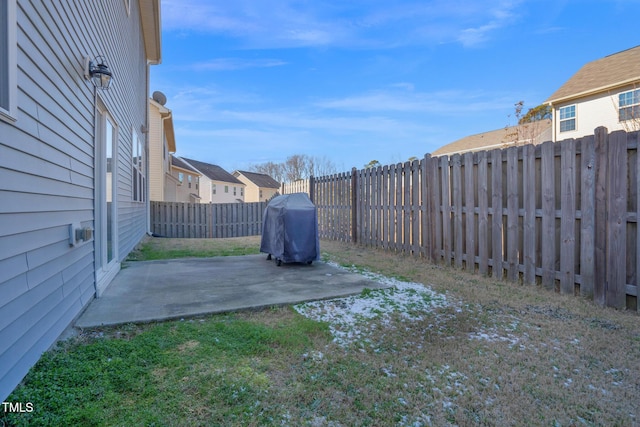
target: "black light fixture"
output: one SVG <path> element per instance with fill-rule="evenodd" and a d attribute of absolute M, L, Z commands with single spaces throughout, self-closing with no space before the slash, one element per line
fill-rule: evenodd
<path fill-rule="evenodd" d="M 97 56 L 93 61 L 86 57 L 85 60 L 85 78 L 90 79 L 96 87 L 104 90 L 108 89 L 112 79 L 113 75 L 111 71 L 106 63 L 106 59 L 102 56 Z"/>

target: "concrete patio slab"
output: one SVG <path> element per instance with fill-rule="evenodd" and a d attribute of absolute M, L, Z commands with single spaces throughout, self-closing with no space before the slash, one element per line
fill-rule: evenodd
<path fill-rule="evenodd" d="M 100 298 L 94 299 L 73 326 L 83 328 L 139 322 L 147 322 L 216 313 L 258 308 L 359 294 L 364 288 L 376 289 L 386 287 L 362 276 L 339 269 L 322 262 L 315 262 L 311 265 L 291 263 L 279 266 L 273 261 L 266 261 L 266 254 L 259 255 L 135 262 L 126 263 L 113 281 Z"/>

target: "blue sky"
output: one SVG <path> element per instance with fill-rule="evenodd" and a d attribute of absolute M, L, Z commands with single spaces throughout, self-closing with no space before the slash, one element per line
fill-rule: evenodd
<path fill-rule="evenodd" d="M 269 161 L 278 162 L 295 153 L 330 159 L 341 171 L 362 166 L 374 159 L 386 165 L 421 156 L 462 137 L 515 124 L 514 103 L 523 99 L 526 109 L 541 104 L 585 63 L 640 44 L 638 21 L 640 0 L 277 0 L 162 0 L 162 64 L 151 68 L 151 91 L 163 91 L 173 115 L 178 155 L 220 165 L 230 171 Z"/>

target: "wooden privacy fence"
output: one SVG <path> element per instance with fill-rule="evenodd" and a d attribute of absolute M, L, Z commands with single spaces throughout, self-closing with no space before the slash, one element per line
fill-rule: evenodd
<path fill-rule="evenodd" d="M 496 278 L 541 285 L 565 294 L 584 295 L 602 305 L 640 310 L 638 299 L 640 252 L 640 229 L 638 225 L 640 208 L 640 157 L 638 153 L 638 132 L 628 133 L 619 131 L 608 134 L 606 128 L 598 128 L 593 135 L 573 140 L 437 157 L 426 155 L 424 159 L 313 179 L 310 189 L 319 215 L 319 232 L 322 238 L 356 242 L 363 245 L 418 256 Z"/>
<path fill-rule="evenodd" d="M 157 236 L 180 238 L 215 238 L 248 236 L 261 234 L 263 213 L 267 202 L 210 204 L 150 201 L 151 231 Z"/>

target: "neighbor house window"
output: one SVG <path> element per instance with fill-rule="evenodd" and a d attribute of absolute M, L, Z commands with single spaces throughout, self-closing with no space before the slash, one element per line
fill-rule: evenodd
<path fill-rule="evenodd" d="M 236 194 L 237 190 L 235 186 L 233 188 L 233 195 L 236 196 Z"/>
<path fill-rule="evenodd" d="M 143 144 L 135 131 L 132 131 L 132 185 L 133 189 L 132 194 L 134 201 L 143 202 L 145 201 L 146 181 L 144 166 L 145 153 Z"/>
<path fill-rule="evenodd" d="M 560 124 L 560 132 L 571 131 L 576 129 L 576 123 L 575 119 L 576 115 L 576 108 L 575 104 L 570 106 L 560 108 L 559 112 Z"/>
<path fill-rule="evenodd" d="M 244 196 L 244 190 L 243 192 L 244 188 L 242 186 L 240 189 L 240 195 L 243 196 Z"/>
<path fill-rule="evenodd" d="M 216 193 L 216 184 L 212 184 L 212 195 L 215 195 Z"/>
<path fill-rule="evenodd" d="M 17 94 L 16 77 L 17 68 L 16 63 L 16 0 L 2 0 L 0 3 L 0 116 L 14 116 L 16 99 Z"/>
<path fill-rule="evenodd" d="M 225 193 L 228 193 L 229 191 L 229 187 L 227 186 L 225 186 Z"/>
<path fill-rule="evenodd" d="M 635 119 L 640 119 L 640 89 L 633 90 L 619 94 L 619 120 L 623 121 Z"/>
<path fill-rule="evenodd" d="M 191 188 L 192 184 L 192 176 L 190 175 L 188 175 L 188 188 Z"/>
<path fill-rule="evenodd" d="M 184 179 L 184 174 L 181 172 L 179 172 L 178 175 L 178 179 L 180 184 L 182 184 Z"/>

